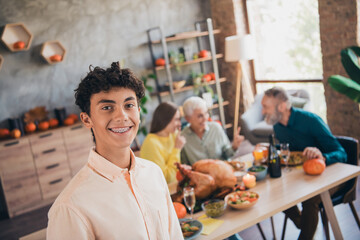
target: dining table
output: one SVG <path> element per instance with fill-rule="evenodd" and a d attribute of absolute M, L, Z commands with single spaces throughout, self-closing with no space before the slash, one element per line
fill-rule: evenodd
<path fill-rule="evenodd" d="M 223 220 L 223 223 L 209 235 L 200 235 L 196 240 L 215 239 L 224 239 L 234 234 L 250 227 L 278 213 L 298 204 L 315 196 L 320 195 L 329 221 L 334 234 L 335 239 L 343 239 L 342 233 L 335 215 L 334 210 L 329 192 L 330 189 L 360 175 L 360 167 L 343 163 L 336 163 L 326 167 L 322 174 L 318 175 L 307 175 L 301 167 L 292 167 L 291 172 L 282 172 L 282 176 L 278 178 L 270 178 L 269 175 L 263 180 L 256 182 L 256 186 L 249 190 L 259 194 L 259 198 L 256 204 L 250 208 L 238 210 L 228 207 L 223 215 L 217 219 Z M 238 158 L 246 162 L 251 161 L 252 155 L 248 154 Z M 203 210 L 193 215 L 195 219 L 205 214 Z"/>

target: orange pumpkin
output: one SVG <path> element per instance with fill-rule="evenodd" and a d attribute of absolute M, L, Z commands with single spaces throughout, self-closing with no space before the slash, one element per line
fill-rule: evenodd
<path fill-rule="evenodd" d="M 21 41 L 18 41 L 14 43 L 13 46 L 14 48 L 19 50 L 25 48 L 25 42 Z"/>
<path fill-rule="evenodd" d="M 78 115 L 76 114 L 70 114 L 69 113 L 68 118 L 72 118 L 74 121 L 74 123 L 78 121 L 79 119 Z"/>
<path fill-rule="evenodd" d="M 5 129 L 0 129 L 0 139 L 9 137 L 10 135 L 10 131 L 8 129 L 4 128 Z"/>
<path fill-rule="evenodd" d="M 10 134 L 12 138 L 20 138 L 21 136 L 21 131 L 18 129 L 13 129 Z"/>
<path fill-rule="evenodd" d="M 56 118 L 53 118 L 49 120 L 49 124 L 50 128 L 53 128 L 58 126 L 59 122 Z"/>
<path fill-rule="evenodd" d="M 303 163 L 303 168 L 305 172 L 306 173 L 310 175 L 320 175 L 325 169 L 326 168 L 325 161 L 319 158 L 315 159 L 312 159 L 305 161 L 304 165 Z"/>
<path fill-rule="evenodd" d="M 25 132 L 30 133 L 34 132 L 36 129 L 36 125 L 32 122 L 31 122 L 25 125 Z"/>
<path fill-rule="evenodd" d="M 58 62 L 62 61 L 62 56 L 58 54 L 53 54 L 55 55 L 50 56 L 50 60 L 53 62 Z"/>
<path fill-rule="evenodd" d="M 42 131 L 44 131 L 48 129 L 49 127 L 49 122 L 47 121 L 42 121 L 44 122 L 40 122 L 38 125 L 38 129 Z"/>
<path fill-rule="evenodd" d="M 203 58 L 208 57 L 208 51 L 206 50 L 201 50 L 198 55 L 200 57 L 198 58 Z"/>
<path fill-rule="evenodd" d="M 184 205 L 178 202 L 173 202 L 174 207 L 178 218 L 181 219 L 179 218 L 184 218 L 186 215 L 187 214 L 186 209 Z"/>
<path fill-rule="evenodd" d="M 165 59 L 161 58 L 159 58 L 155 61 L 155 65 L 158 66 L 165 66 L 166 64 Z"/>
<path fill-rule="evenodd" d="M 208 74 L 211 76 L 211 80 L 215 80 L 215 73 L 211 72 Z"/>
<path fill-rule="evenodd" d="M 73 125 L 75 121 L 74 120 L 73 118 L 69 117 L 64 120 L 64 124 L 67 126 Z"/>
<path fill-rule="evenodd" d="M 207 74 L 203 75 L 202 79 L 204 83 L 205 82 L 210 82 L 212 79 L 210 74 Z"/>

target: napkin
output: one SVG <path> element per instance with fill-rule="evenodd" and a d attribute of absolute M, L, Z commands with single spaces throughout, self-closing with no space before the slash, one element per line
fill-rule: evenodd
<path fill-rule="evenodd" d="M 203 229 L 201 233 L 201 234 L 205 235 L 209 235 L 210 234 L 220 226 L 221 226 L 224 222 L 225 221 L 207 217 L 205 214 L 198 218 L 198 222 L 199 220 L 203 225 Z"/>

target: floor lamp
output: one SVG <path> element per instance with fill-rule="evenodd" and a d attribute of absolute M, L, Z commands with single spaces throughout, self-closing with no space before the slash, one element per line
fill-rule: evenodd
<path fill-rule="evenodd" d="M 253 59 L 255 54 L 255 41 L 250 34 L 247 34 L 243 36 L 234 35 L 236 36 L 230 36 L 225 38 L 225 62 L 237 62 L 237 70 L 236 89 L 235 108 L 235 112 L 233 130 L 233 137 L 237 133 L 239 113 L 240 98 L 241 88 L 241 81 L 246 74 L 243 62 L 249 60 Z"/>

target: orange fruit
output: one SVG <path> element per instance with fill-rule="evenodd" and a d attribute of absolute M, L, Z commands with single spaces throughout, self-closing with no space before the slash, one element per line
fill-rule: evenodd
<path fill-rule="evenodd" d="M 178 218 L 181 219 L 179 218 L 184 218 L 186 215 L 187 214 L 186 207 L 182 204 L 178 202 L 173 202 L 174 207 Z"/>
<path fill-rule="evenodd" d="M 10 133 L 11 137 L 14 138 L 20 138 L 21 136 L 21 131 L 18 129 L 13 129 Z"/>
<path fill-rule="evenodd" d="M 78 115 L 76 114 L 70 114 L 69 113 L 68 118 L 72 118 L 74 121 L 74 123 L 78 121 L 79 119 Z"/>
<path fill-rule="evenodd" d="M 42 121 L 44 122 L 40 122 L 38 125 L 38 129 L 42 131 L 44 131 L 48 129 L 49 127 L 49 122 L 47 121 Z"/>
<path fill-rule="evenodd" d="M 75 121 L 74 120 L 73 118 L 69 117 L 64 120 L 64 124 L 67 126 L 73 125 Z"/>
<path fill-rule="evenodd" d="M 53 128 L 58 126 L 59 122 L 56 118 L 53 118 L 49 120 L 49 124 L 50 128 Z"/>
<path fill-rule="evenodd" d="M 4 128 L 5 129 L 0 129 L 0 139 L 9 137 L 10 135 L 10 131 L 8 129 Z"/>
<path fill-rule="evenodd" d="M 181 182 L 184 178 L 180 171 L 178 170 L 176 173 L 176 178 L 178 182 Z"/>
<path fill-rule="evenodd" d="M 36 125 L 32 122 L 29 123 L 25 125 L 25 130 L 27 133 L 31 133 L 35 131 L 36 129 Z"/>
<path fill-rule="evenodd" d="M 55 55 L 50 56 L 50 60 L 53 62 L 58 62 L 62 61 L 62 56 L 58 54 L 53 54 Z"/>

